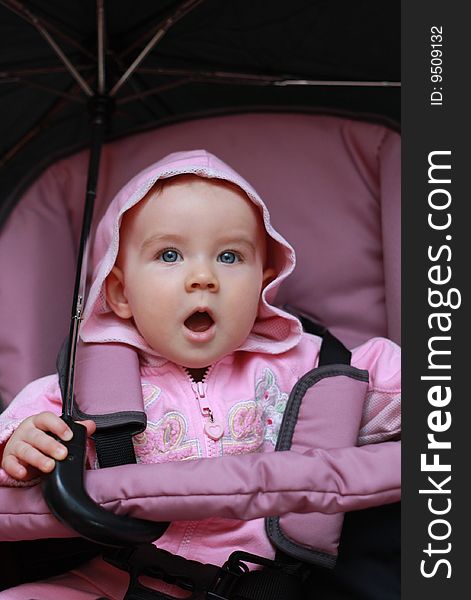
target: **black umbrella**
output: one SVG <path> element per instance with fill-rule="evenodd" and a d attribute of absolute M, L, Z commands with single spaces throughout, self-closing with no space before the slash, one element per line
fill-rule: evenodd
<path fill-rule="evenodd" d="M 259 109 L 320 110 L 398 122 L 401 92 L 397 86 L 400 76 L 400 3 L 379 3 L 369 0 L 353 3 L 348 0 L 274 0 L 268 3 L 261 0 L 141 0 L 105 0 L 0 0 L 0 131 L 0 177 L 2 193 L 0 225 L 4 220 L 22 189 L 54 160 L 86 146 L 89 140 L 88 107 L 96 94 L 110 96 L 109 111 L 114 114 L 105 136 L 110 139 L 199 114 Z"/>

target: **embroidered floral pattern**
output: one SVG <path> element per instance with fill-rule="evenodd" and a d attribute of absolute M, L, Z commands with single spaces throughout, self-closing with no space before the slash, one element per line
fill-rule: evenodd
<path fill-rule="evenodd" d="M 261 407 L 253 400 L 240 402 L 233 406 L 229 413 L 228 420 L 228 431 L 229 435 L 224 437 L 222 441 L 223 442 L 224 454 L 238 454 L 255 451 L 260 447 L 263 441 L 263 424 Z"/>
<path fill-rule="evenodd" d="M 265 440 L 275 446 L 287 401 L 289 396 L 280 390 L 277 384 L 275 374 L 267 367 L 263 372 L 261 378 L 256 381 L 255 390 L 255 399 L 240 402 L 234 405 L 228 415 L 228 435 L 223 440 L 224 454 L 240 454 L 259 450 Z"/>
<path fill-rule="evenodd" d="M 187 439 L 188 425 L 184 415 L 175 411 L 166 413 L 157 423 L 149 422 L 146 431 L 133 437 L 134 445 L 139 462 L 146 463 L 157 463 L 193 459 L 202 456 L 198 440 Z"/>
<path fill-rule="evenodd" d="M 276 444 L 283 416 L 288 399 L 288 394 L 281 391 L 277 384 L 275 375 L 270 369 L 266 368 L 263 373 L 262 378 L 256 382 L 255 393 L 256 402 L 260 404 L 263 408 L 264 434 L 264 439 L 274 445 Z"/>
<path fill-rule="evenodd" d="M 157 463 L 193 459 L 202 456 L 201 450 L 198 440 L 188 438 L 188 423 L 184 415 L 177 411 L 168 411 L 159 420 L 154 422 L 148 419 L 147 427 L 145 431 L 133 437 L 137 461 L 143 463 Z M 145 411 L 161 396 L 161 391 L 157 386 L 143 381 L 142 387 Z"/>
<path fill-rule="evenodd" d="M 145 410 L 146 410 L 160 397 L 161 393 L 161 389 L 154 385 L 147 382 L 142 382 L 141 384 L 143 397 L 143 401 Z"/>

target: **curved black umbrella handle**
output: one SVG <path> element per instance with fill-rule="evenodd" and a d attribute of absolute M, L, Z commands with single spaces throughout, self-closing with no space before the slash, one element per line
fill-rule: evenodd
<path fill-rule="evenodd" d="M 87 434 L 85 426 L 75 422 L 70 417 L 62 415 L 63 419 L 73 432 L 73 438 L 68 442 L 60 441 L 68 448 L 68 456 L 62 461 L 56 461 L 55 470 L 42 478 L 42 489 L 45 500 L 51 511 L 57 519 L 89 540 L 106 545 L 119 547 L 149 543 L 160 537 L 168 527 L 168 523 L 159 523 L 138 518 L 116 515 L 102 508 L 93 501 L 85 489 L 83 475 Z"/>

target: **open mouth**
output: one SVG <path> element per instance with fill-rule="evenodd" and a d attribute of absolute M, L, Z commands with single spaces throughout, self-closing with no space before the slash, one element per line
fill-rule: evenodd
<path fill-rule="evenodd" d="M 213 319 L 208 312 L 204 311 L 196 311 L 190 315 L 184 322 L 185 327 L 194 332 L 204 332 L 211 328 L 214 323 Z"/>

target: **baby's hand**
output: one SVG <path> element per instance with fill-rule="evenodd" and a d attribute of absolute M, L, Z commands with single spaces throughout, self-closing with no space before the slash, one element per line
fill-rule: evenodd
<path fill-rule="evenodd" d="M 61 439 L 65 441 L 72 439 L 73 435 L 71 430 L 61 418 L 50 412 L 46 411 L 27 418 L 20 424 L 5 446 L 1 466 L 5 472 L 13 478 L 20 481 L 28 481 L 36 477 L 41 473 L 50 473 L 54 468 L 55 464 L 54 460 L 63 460 L 67 455 L 67 448 L 57 440 L 50 436 L 47 432 L 53 433 Z M 87 428 L 87 434 L 91 435 L 97 427 L 93 421 L 88 420 L 80 422 Z"/>

